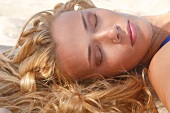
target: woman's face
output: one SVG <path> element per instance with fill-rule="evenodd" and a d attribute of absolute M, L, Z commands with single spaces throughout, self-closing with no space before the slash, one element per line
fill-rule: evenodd
<path fill-rule="evenodd" d="M 104 9 L 95 8 L 79 11 L 71 11 L 63 13 L 54 20 L 53 25 L 53 36 L 54 40 L 57 44 L 56 52 L 60 60 L 60 64 L 63 71 L 73 79 L 80 79 L 93 76 L 94 73 L 100 74 L 104 76 L 120 73 L 133 68 L 142 61 L 146 54 L 150 46 L 152 35 L 152 30 L 150 25 L 147 21 L 142 18 L 131 15 L 126 14 L 112 11 Z"/>

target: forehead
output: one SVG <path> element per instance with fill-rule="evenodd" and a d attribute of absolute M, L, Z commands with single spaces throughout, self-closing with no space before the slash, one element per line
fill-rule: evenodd
<path fill-rule="evenodd" d="M 53 37 L 55 41 L 60 42 L 60 44 L 61 46 L 63 42 L 64 43 L 72 41 L 72 38 L 70 37 L 77 36 L 78 36 L 82 30 L 78 28 L 82 28 L 83 27 L 81 23 L 80 13 L 77 11 L 71 11 L 62 13 L 57 17 L 56 17 L 53 23 Z M 63 38 L 60 38 L 61 37 Z"/>
<path fill-rule="evenodd" d="M 84 33 L 83 25 L 81 17 L 81 13 L 77 11 L 68 11 L 70 12 L 63 13 L 58 17 L 54 20 L 53 25 L 53 36 L 54 40 L 57 44 L 56 52 L 60 60 L 61 65 L 64 70 L 68 72 L 68 74 L 74 74 L 79 72 L 83 70 L 78 67 L 80 67 L 80 63 L 87 66 L 87 62 L 84 60 L 87 59 L 87 49 L 88 51 L 87 44 L 88 46 L 87 41 L 84 40 L 86 36 L 85 31 Z"/>

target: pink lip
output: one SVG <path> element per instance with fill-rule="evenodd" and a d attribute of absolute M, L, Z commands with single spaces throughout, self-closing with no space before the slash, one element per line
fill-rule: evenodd
<path fill-rule="evenodd" d="M 133 46 L 136 40 L 137 35 L 136 32 L 136 28 L 133 23 L 131 23 L 128 19 L 128 24 L 127 28 L 128 34 L 130 38 L 132 46 Z"/>

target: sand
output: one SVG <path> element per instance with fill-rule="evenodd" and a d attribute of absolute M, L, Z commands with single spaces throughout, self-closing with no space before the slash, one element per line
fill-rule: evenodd
<path fill-rule="evenodd" d="M 61 2 L 65 2 L 68 0 L 42 0 L 44 1 L 38 0 L 0 0 L 0 45 L 3 45 L 14 46 L 16 42 L 20 32 L 21 28 L 26 21 L 30 17 L 37 12 L 44 10 L 51 9 L 53 8 L 56 3 Z M 116 10 L 133 14 L 142 15 L 140 16 L 147 15 L 151 15 L 160 14 L 166 12 L 170 10 L 170 0 L 154 0 L 154 2 L 153 2 L 150 0 L 103 0 L 93 0 L 96 5 L 97 6 L 103 8 L 107 8 L 112 10 Z"/>
<path fill-rule="evenodd" d="M 29 17 L 37 12 L 44 10 L 51 9 L 53 8 L 56 3 L 61 2 L 65 2 L 68 0 L 0 0 L 0 52 L 5 50 L 13 46 L 14 46 L 17 41 L 17 39 L 21 30 L 21 28 Z M 103 8 L 108 8 L 108 9 L 120 11 L 132 14 L 136 14 L 141 16 L 154 15 L 164 13 L 170 11 L 170 0 L 93 0 L 96 5 L 97 6 Z M 168 113 L 164 107 L 160 107 L 162 106 L 159 102 L 159 108 L 160 106 L 159 112 L 162 113 Z"/>

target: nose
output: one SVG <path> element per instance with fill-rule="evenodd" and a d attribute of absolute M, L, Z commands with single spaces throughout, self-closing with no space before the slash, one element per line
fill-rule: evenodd
<path fill-rule="evenodd" d="M 120 27 L 118 25 L 114 25 L 106 29 L 96 32 L 95 37 L 96 40 L 105 41 L 112 41 L 114 43 L 118 44 L 121 42 L 120 31 L 119 33 L 120 29 Z"/>

